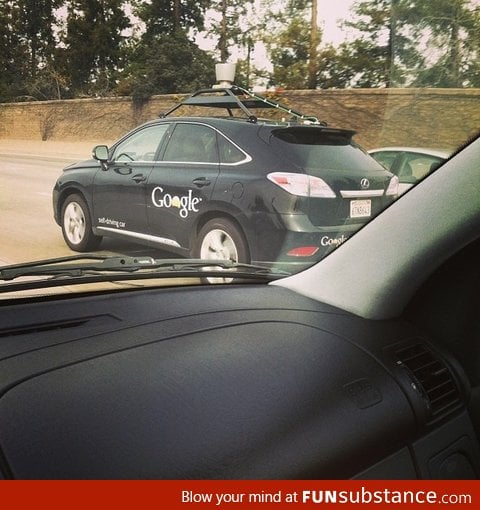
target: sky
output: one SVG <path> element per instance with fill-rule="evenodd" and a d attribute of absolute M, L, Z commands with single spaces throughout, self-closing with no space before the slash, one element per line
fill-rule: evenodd
<path fill-rule="evenodd" d="M 337 21 L 348 17 L 351 8 L 355 0 L 318 0 L 319 10 L 318 16 L 319 24 L 323 30 L 323 41 L 327 43 L 337 43 L 342 41 L 343 37 L 342 31 L 338 28 Z"/>

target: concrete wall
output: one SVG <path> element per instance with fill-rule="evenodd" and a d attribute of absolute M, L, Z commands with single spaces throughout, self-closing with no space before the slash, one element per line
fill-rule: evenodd
<path fill-rule="evenodd" d="M 409 145 L 452 149 L 480 130 L 480 89 L 349 89 L 344 90 L 286 91 L 277 97 L 285 104 L 304 113 L 313 115 L 333 126 L 354 129 L 357 133 L 356 140 L 368 149 L 388 145 Z M 142 108 L 135 108 L 129 98 L 108 98 L 5 104 L 0 104 L 0 139 L 90 141 L 97 143 L 110 143 L 138 124 L 156 117 L 159 113 L 169 109 L 182 96 L 172 95 L 154 96 Z"/>

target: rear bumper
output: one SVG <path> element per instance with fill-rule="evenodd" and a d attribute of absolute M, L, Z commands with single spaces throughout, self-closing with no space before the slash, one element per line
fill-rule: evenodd
<path fill-rule="evenodd" d="M 269 266 L 282 267 L 294 266 L 303 267 L 313 264 L 338 247 L 359 229 L 363 224 L 338 225 L 325 227 L 313 226 L 306 215 L 263 215 L 257 223 L 253 238 L 249 243 L 251 251 L 252 263 L 265 264 Z M 316 250 L 311 256 L 292 255 L 306 246 Z"/>

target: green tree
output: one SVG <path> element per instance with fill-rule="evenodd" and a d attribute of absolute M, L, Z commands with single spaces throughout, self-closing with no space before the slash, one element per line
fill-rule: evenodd
<path fill-rule="evenodd" d="M 252 37 L 259 20 L 254 18 L 253 5 L 253 0 L 211 0 L 209 8 L 215 11 L 220 18 L 218 22 L 212 23 L 207 33 L 217 38 L 217 44 L 216 48 L 219 52 L 220 56 L 220 62 L 226 62 L 231 55 L 233 46 L 246 48 L 248 53 L 253 41 Z"/>
<path fill-rule="evenodd" d="M 190 92 L 196 89 L 214 84 L 214 59 L 193 42 L 193 33 L 204 28 L 204 14 L 210 0 L 152 0 L 148 3 L 138 1 L 134 3 L 135 13 L 144 23 L 145 28 L 140 37 L 131 43 L 129 55 L 129 63 L 126 67 L 119 89 L 120 93 L 132 95 L 136 104 L 141 104 L 149 99 L 153 94 L 184 92 Z"/>
<path fill-rule="evenodd" d="M 350 67 L 351 81 L 346 85 L 364 87 L 383 87 L 402 86 L 406 84 L 409 76 L 424 65 L 424 60 L 418 50 L 418 41 L 415 33 L 411 31 L 407 22 L 408 0 L 368 0 L 354 3 L 353 12 L 356 20 L 345 22 L 346 26 L 355 29 L 360 35 L 352 42 L 341 46 L 338 55 L 339 67 L 345 69 Z"/>
<path fill-rule="evenodd" d="M 417 86 L 450 87 L 480 86 L 478 74 L 479 70 L 480 48 L 479 40 L 480 16 L 480 6 L 473 7 L 471 0 L 435 0 L 435 2 L 428 2 L 417 0 L 411 0 L 408 4 L 409 9 L 404 11 L 405 19 L 411 26 L 414 33 L 419 37 L 423 36 L 426 40 L 424 52 L 427 56 L 427 65 L 419 72 L 413 84 Z"/>
<path fill-rule="evenodd" d="M 319 80 L 321 87 L 336 84 L 333 86 L 376 87 L 417 86 L 426 87 L 446 87 L 479 86 L 479 8 L 472 8 L 471 0 L 365 0 L 356 2 L 353 7 L 354 20 L 344 23 L 348 27 L 355 29 L 359 35 L 352 42 L 343 44 L 321 64 Z"/>
<path fill-rule="evenodd" d="M 92 94 L 104 95 L 109 93 L 115 88 L 119 69 L 123 64 L 123 60 L 125 41 L 124 30 L 130 27 L 130 21 L 123 9 L 124 1 L 114 0 L 69 0 L 65 32 L 62 41 L 65 46 L 64 50 L 59 52 L 58 58 L 62 60 L 62 65 L 69 80 L 73 95 Z"/>
<path fill-rule="evenodd" d="M 136 104 L 140 105 L 156 94 L 190 92 L 200 88 L 210 87 L 215 82 L 214 59 L 206 52 L 200 49 L 194 42 L 189 39 L 183 30 L 179 30 L 174 33 L 156 37 L 147 44 L 140 41 L 133 50 L 133 57 L 125 71 L 123 79 L 119 86 L 122 93 L 132 96 Z"/>
<path fill-rule="evenodd" d="M 0 0 L 0 97 L 4 100 L 9 100 L 32 96 L 37 99 L 45 98 L 43 94 L 36 89 L 35 85 L 42 70 L 53 65 L 56 42 L 53 29 L 56 20 L 55 15 L 55 9 L 61 5 L 61 0 L 20 0 L 16 1 Z"/>
<path fill-rule="evenodd" d="M 54 11 L 62 4 L 62 0 L 18 0 L 18 7 L 19 15 L 17 31 L 19 37 L 25 48 L 28 59 L 28 73 L 34 79 L 38 69 L 52 61 L 55 49 L 56 43 L 52 28 L 56 20 Z"/>
<path fill-rule="evenodd" d="M 338 47 L 329 46 L 322 49 L 319 54 L 318 77 L 318 88 L 345 88 L 349 87 L 372 88 L 387 86 L 389 78 L 389 70 L 385 68 L 383 49 L 371 45 L 369 41 L 358 39 L 350 43 L 343 43 Z"/>
<path fill-rule="evenodd" d="M 18 69 L 18 62 L 23 62 L 25 56 L 18 53 L 19 45 L 19 40 L 15 28 L 18 23 L 18 8 L 17 3 L 9 0 L 0 0 L 0 101 L 5 102 L 22 93 L 23 87 L 22 82 L 24 78 L 23 69 Z"/>
<path fill-rule="evenodd" d="M 135 14 L 142 20 L 145 25 L 145 32 L 142 36 L 143 40 L 148 41 L 153 40 L 166 34 L 175 34 L 180 29 L 187 31 L 192 30 L 202 30 L 204 27 L 204 17 L 206 8 L 210 5 L 210 0 L 151 0 L 147 2 L 143 0 L 135 0 L 132 2 Z"/>
<path fill-rule="evenodd" d="M 292 18 L 283 31 L 275 35 L 275 44 L 270 50 L 270 55 L 274 68 L 271 78 L 273 85 L 294 89 L 302 89 L 307 88 L 309 45 L 310 41 L 308 28 L 309 28 L 308 22 L 305 18 L 297 16 Z"/>
<path fill-rule="evenodd" d="M 281 25 L 280 30 L 272 32 L 267 42 L 272 63 L 274 67 L 271 80 L 273 84 L 290 88 L 316 88 L 318 76 L 318 49 L 321 38 L 321 32 L 318 27 L 317 20 L 317 0 L 289 0 L 283 10 L 274 16 Z"/>

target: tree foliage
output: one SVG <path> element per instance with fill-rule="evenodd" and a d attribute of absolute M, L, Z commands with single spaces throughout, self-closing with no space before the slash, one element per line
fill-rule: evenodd
<path fill-rule="evenodd" d="M 120 85 L 121 92 L 131 94 L 136 103 L 140 104 L 155 94 L 193 91 L 193 89 L 212 85 L 214 81 L 214 60 L 193 42 L 190 32 L 204 29 L 204 13 L 209 2 L 205 0 L 152 0 L 148 2 L 135 2 L 135 12 L 145 25 L 144 32 L 131 48 L 129 63 L 125 70 L 123 79 Z"/>
<path fill-rule="evenodd" d="M 16 1 L 0 0 L 0 99 L 8 99 L 31 95 L 38 75 L 53 62 L 56 44 L 52 28 L 55 18 L 55 10 L 61 4 L 61 0 L 20 0 Z"/>
<path fill-rule="evenodd" d="M 272 33 L 268 39 L 270 55 L 274 68 L 271 80 L 273 84 L 293 88 L 316 88 L 317 84 L 318 60 L 318 47 L 321 40 L 321 32 L 318 28 L 317 19 L 317 0 L 288 0 L 284 10 L 276 15 L 277 19 L 283 26 L 278 33 Z"/>
<path fill-rule="evenodd" d="M 309 49 L 309 40 L 308 21 L 298 16 L 291 19 L 290 23 L 275 38 L 275 44 L 271 49 L 270 55 L 274 66 L 272 77 L 273 84 L 296 89 L 301 89 L 306 88 L 307 84 Z"/>
<path fill-rule="evenodd" d="M 316 17 L 317 0 L 0 0 L 0 101 L 28 99 L 49 99 L 118 94 L 130 94 L 139 102 L 154 94 L 169 92 L 185 92 L 213 84 L 214 61 L 238 60 L 239 83 L 250 87 L 253 77 L 268 77 L 263 81 L 276 86 L 292 88 L 367 87 L 480 87 L 480 4 L 471 0 L 355 0 L 349 20 L 342 25 L 351 37 L 338 46 L 322 44 Z M 261 46 L 267 48 L 271 66 L 257 69 L 253 66 L 255 51 Z M 209 51 L 201 50 L 195 42 L 201 32 L 215 42 Z M 318 0 L 318 9 L 328 12 L 328 1 Z M 206 13 L 212 21 L 206 23 Z"/>
<path fill-rule="evenodd" d="M 0 101 L 8 100 L 20 94 L 20 86 L 21 82 L 16 82 L 15 77 L 19 74 L 23 78 L 23 70 L 18 64 L 19 61 L 23 61 L 23 56 L 20 51 L 19 37 L 16 32 L 10 28 L 17 25 L 18 8 L 15 3 L 7 0 L 0 0 L 0 4 L 1 8 L 0 13 Z"/>
<path fill-rule="evenodd" d="M 354 31 L 355 38 L 336 47 L 325 46 L 318 52 L 317 71 L 317 86 L 322 88 L 333 87 L 399 87 L 403 86 L 446 87 L 479 86 L 480 65 L 479 60 L 480 42 L 480 7 L 472 7 L 471 0 L 359 0 L 354 3 L 351 20 L 344 23 L 344 29 Z M 301 77 L 305 75 L 309 56 L 305 55 L 306 42 L 293 27 L 287 27 L 278 36 L 281 43 L 270 54 L 274 65 L 273 82 L 290 88 L 297 87 L 302 83 Z M 304 0 L 295 3 L 299 19 L 291 16 L 291 22 L 298 26 L 302 19 L 306 30 L 307 15 L 300 10 L 310 3 Z"/>
<path fill-rule="evenodd" d="M 134 0 L 133 4 L 135 14 L 145 23 L 145 31 L 142 37 L 145 41 L 150 41 L 167 34 L 172 34 L 177 33 L 180 28 L 187 32 L 189 29 L 202 30 L 204 27 L 204 16 L 206 8 L 210 5 L 210 0 Z"/>
<path fill-rule="evenodd" d="M 428 39 L 425 44 L 424 52 L 426 56 L 425 61 L 427 65 L 423 66 L 415 80 L 413 85 L 422 86 L 449 87 L 480 86 L 479 76 L 480 60 L 480 38 L 479 34 L 480 22 L 480 5 L 473 9 L 470 0 L 437 0 L 433 3 L 416 0 L 410 2 L 409 9 L 404 12 L 406 21 L 410 23 L 413 31 L 417 38 L 427 35 Z"/>
<path fill-rule="evenodd" d="M 70 77 L 70 87 L 74 95 L 107 95 L 114 87 L 117 71 L 122 62 L 124 41 L 122 32 L 130 26 L 129 18 L 124 13 L 122 1 L 114 0 L 69 0 L 66 4 L 68 11 L 66 22 L 66 28 L 62 38 L 65 49 L 59 51 L 59 59 L 65 72 Z"/>
<path fill-rule="evenodd" d="M 51 28 L 55 20 L 55 16 L 54 11 L 61 5 L 61 0 L 18 0 L 18 30 L 17 34 L 24 46 L 28 64 L 28 71 L 30 76 L 35 77 L 38 68 L 51 61 L 55 50 L 55 39 Z"/>
<path fill-rule="evenodd" d="M 216 48 L 219 52 L 220 62 L 226 62 L 231 54 L 231 49 L 236 46 L 247 46 L 251 43 L 248 39 L 251 35 L 251 31 L 256 27 L 246 18 L 247 13 L 251 13 L 252 4 L 254 0 L 211 0 L 209 8 L 218 13 L 217 17 L 218 21 L 212 23 L 208 31 L 210 35 L 213 35 L 217 40 Z"/>
<path fill-rule="evenodd" d="M 177 30 L 176 32 L 157 37 L 148 44 L 139 43 L 133 50 L 134 57 L 126 70 L 124 78 L 120 84 L 121 94 L 127 94 L 132 96 L 136 104 L 141 104 L 154 94 L 192 92 L 197 89 L 211 86 L 215 80 L 215 63 L 212 57 L 205 52 L 199 49 L 197 45 L 189 39 L 183 30 Z"/>
<path fill-rule="evenodd" d="M 338 54 L 339 67 L 350 69 L 350 78 L 343 86 L 373 87 L 380 87 L 403 86 L 407 83 L 409 75 L 416 72 L 423 64 L 423 59 L 417 48 L 417 40 L 412 34 L 406 19 L 406 15 L 409 11 L 404 0 L 367 0 L 354 4 L 353 11 L 355 15 L 354 21 L 345 22 L 345 26 L 352 28 L 359 34 L 357 38 L 349 44 L 345 43 L 340 46 Z"/>
<path fill-rule="evenodd" d="M 381 87 L 417 86 L 422 87 L 449 87 L 478 86 L 479 54 L 479 38 L 480 8 L 473 9 L 469 0 L 437 0 L 428 2 L 424 0 L 367 0 L 356 2 L 353 9 L 354 21 L 345 22 L 345 26 L 355 29 L 358 35 L 352 42 L 342 44 L 328 67 L 328 73 L 319 79 L 323 86 L 334 81 L 336 86 Z"/>

